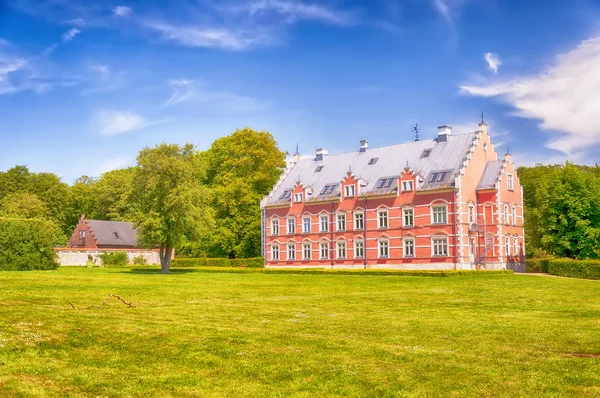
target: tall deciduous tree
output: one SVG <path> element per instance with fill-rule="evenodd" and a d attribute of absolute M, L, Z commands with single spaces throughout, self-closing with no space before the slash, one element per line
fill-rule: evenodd
<path fill-rule="evenodd" d="M 211 244 L 208 253 L 212 255 L 235 257 L 254 257 L 260 255 L 260 199 L 269 192 L 277 181 L 285 164 L 285 155 L 278 147 L 272 135 L 265 131 L 255 131 L 247 127 L 215 141 L 209 149 L 200 155 L 208 166 L 205 181 L 212 191 L 212 204 L 219 222 L 213 234 L 208 238 Z"/>
<path fill-rule="evenodd" d="M 0 217 L 27 219 L 46 219 L 48 215 L 48 209 L 46 206 L 36 195 L 25 192 L 17 192 L 6 195 L 0 202 Z"/>
<path fill-rule="evenodd" d="M 213 226 L 213 213 L 209 205 L 208 191 L 201 182 L 204 177 L 204 170 L 197 153 L 191 144 L 182 147 L 163 143 L 153 148 L 146 148 L 141 151 L 137 159 L 138 164 L 132 179 L 131 204 L 135 210 L 132 217 L 138 232 L 138 244 L 148 247 L 160 247 L 161 271 L 168 274 L 173 249 L 188 237 L 196 238 Z"/>

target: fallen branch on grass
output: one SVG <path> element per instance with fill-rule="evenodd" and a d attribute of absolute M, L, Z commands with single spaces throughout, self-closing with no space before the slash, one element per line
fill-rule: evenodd
<path fill-rule="evenodd" d="M 102 309 L 105 304 L 113 297 L 114 297 L 129 307 L 132 308 L 136 307 L 133 303 L 129 302 L 128 302 L 119 296 L 115 294 L 111 294 L 98 306 L 93 306 L 83 307 L 79 309 L 94 309 L 92 308 Z M 74 306 L 72 302 L 67 299 L 65 300 L 71 305 L 73 309 L 77 309 L 78 308 Z"/>

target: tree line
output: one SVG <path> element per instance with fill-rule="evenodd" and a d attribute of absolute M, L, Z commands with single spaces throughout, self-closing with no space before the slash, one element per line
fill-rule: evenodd
<path fill-rule="evenodd" d="M 83 213 L 89 219 L 133 222 L 138 229 L 140 244 L 149 247 L 159 247 L 168 269 L 170 249 L 174 247 L 179 256 L 245 258 L 260 256 L 261 245 L 261 221 L 259 203 L 277 181 L 285 164 L 285 156 L 270 133 L 246 128 L 216 140 L 207 151 L 198 151 L 191 145 L 180 146 L 164 143 L 153 148 L 144 148 L 139 153 L 136 166 L 107 172 L 97 178 L 81 176 L 70 186 L 53 173 L 32 173 L 24 166 L 17 166 L 0 173 L 0 219 L 38 219 L 53 223 L 62 232 L 64 244 Z M 518 173 L 524 192 L 526 250 L 529 257 L 567 257 L 581 259 L 596 259 L 600 257 L 600 166 L 583 166 L 567 163 L 563 165 L 520 167 Z"/>

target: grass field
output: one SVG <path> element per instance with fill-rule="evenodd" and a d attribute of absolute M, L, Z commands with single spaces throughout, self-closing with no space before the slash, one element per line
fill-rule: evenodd
<path fill-rule="evenodd" d="M 600 396 L 600 281 L 512 275 L 482 275 L 445 278 L 426 277 L 244 274 L 182 272 L 166 275 L 133 272 L 128 269 L 63 268 L 56 271 L 22 272 L 0 272 L 0 396 L 302 396 L 306 397 L 325 396 Z M 73 309 L 67 299 L 79 308 L 100 304 L 112 292 L 137 305 L 133 309 L 115 300 L 98 309 Z"/>

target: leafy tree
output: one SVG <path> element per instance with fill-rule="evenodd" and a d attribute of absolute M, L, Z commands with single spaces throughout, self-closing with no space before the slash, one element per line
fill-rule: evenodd
<path fill-rule="evenodd" d="M 28 192 L 32 182 L 30 180 L 31 174 L 26 166 L 20 166 L 16 166 L 4 172 L 0 172 L 0 200 L 11 193 L 22 192 Z"/>
<path fill-rule="evenodd" d="M 212 205 L 219 223 L 213 234 L 207 237 L 208 245 L 208 254 L 212 256 L 227 256 L 231 258 L 242 257 L 246 258 L 260 255 L 260 237 L 261 233 L 260 218 L 260 201 L 271 189 L 278 180 L 282 170 L 285 166 L 285 154 L 277 148 L 277 144 L 272 135 L 265 131 L 254 131 L 248 127 L 215 141 L 207 151 L 200 155 L 206 163 L 207 171 L 204 181 L 211 188 L 213 195 Z"/>
<path fill-rule="evenodd" d="M 147 247 L 160 247 L 161 271 L 168 274 L 173 248 L 185 241 L 186 237 L 198 237 L 213 224 L 213 213 L 208 204 L 208 191 L 202 184 L 204 169 L 197 154 L 192 145 L 188 144 L 183 147 L 164 143 L 153 148 L 146 148 L 141 151 L 137 159 L 138 165 L 134 172 L 132 180 L 131 204 L 134 208 L 133 220 L 138 232 L 138 244 Z"/>
<path fill-rule="evenodd" d="M 128 168 L 115 170 L 104 173 L 93 185 L 92 190 L 94 196 L 95 204 L 94 210 L 96 219 L 107 220 L 128 221 L 132 211 L 129 201 L 132 185 L 132 180 L 134 173 L 134 168 Z"/>
<path fill-rule="evenodd" d="M 45 219 L 48 215 L 48 209 L 46 206 L 36 195 L 25 192 L 17 192 L 6 195 L 0 202 L 0 217 L 10 218 L 33 219 L 31 218 Z"/>

